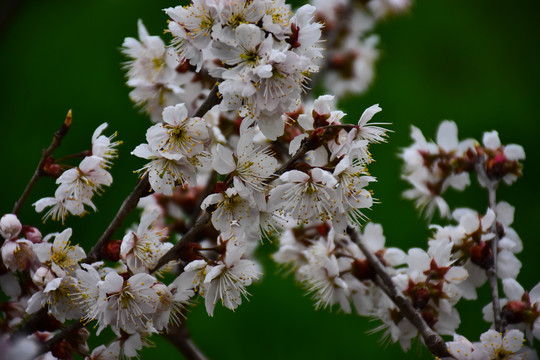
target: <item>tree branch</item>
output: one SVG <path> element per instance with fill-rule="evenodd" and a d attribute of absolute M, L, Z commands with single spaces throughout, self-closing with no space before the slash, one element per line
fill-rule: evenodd
<path fill-rule="evenodd" d="M 67 133 L 71 125 L 72 121 L 72 112 L 73 111 L 69 110 L 64 121 L 62 125 L 55 133 L 53 139 L 48 148 L 47 148 L 42 151 L 42 155 L 38 165 L 32 177 L 23 192 L 20 198 L 16 202 L 12 211 L 12 214 L 17 214 L 22 207 L 29 194 L 40 177 L 45 176 L 44 167 L 46 161 L 51 155 L 54 150 L 60 146 L 62 140 Z"/>
<path fill-rule="evenodd" d="M 424 340 L 426 346 L 433 355 L 440 357 L 447 357 L 451 356 L 448 352 L 444 339 L 430 328 L 421 315 L 413 306 L 411 302 L 400 292 L 396 288 L 395 284 L 383 265 L 379 260 L 362 242 L 354 228 L 347 226 L 347 232 L 350 237 L 359 247 L 375 270 L 378 279 L 374 282 L 379 285 L 382 283 L 381 289 L 383 290 L 399 309 L 405 318 L 407 318 L 418 330 Z"/>
<path fill-rule="evenodd" d="M 191 339 L 189 332 L 185 326 L 170 325 L 167 332 L 163 334 L 164 339 L 165 338 L 181 352 L 187 360 L 207 360 L 207 358 L 202 352 L 194 343 Z"/>
<path fill-rule="evenodd" d="M 101 248 L 110 240 L 114 233 L 122 224 L 125 219 L 137 205 L 139 200 L 144 194 L 149 192 L 150 188 L 148 177 L 148 175 L 144 175 L 139 181 L 133 190 L 124 201 L 120 207 L 117 213 L 109 225 L 96 244 L 92 248 L 85 259 L 83 259 L 82 263 L 92 263 L 101 259 Z"/>

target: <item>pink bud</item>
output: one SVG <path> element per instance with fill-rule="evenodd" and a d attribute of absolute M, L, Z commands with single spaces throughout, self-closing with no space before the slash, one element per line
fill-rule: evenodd
<path fill-rule="evenodd" d="M 22 229 L 23 234 L 25 238 L 33 243 L 40 243 L 42 240 L 42 235 L 40 231 L 35 227 L 27 225 L 24 225 Z"/>
<path fill-rule="evenodd" d="M 15 238 L 21 232 L 22 226 L 16 215 L 12 214 L 4 214 L 0 220 L 0 234 L 4 239 L 9 240 Z"/>

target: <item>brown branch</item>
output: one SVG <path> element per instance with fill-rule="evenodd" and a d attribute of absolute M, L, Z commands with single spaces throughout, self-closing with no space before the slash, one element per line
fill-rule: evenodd
<path fill-rule="evenodd" d="M 219 83 L 220 82 L 216 82 L 216 83 L 211 90 L 207 97 L 204 101 L 196 111 L 193 117 L 203 117 L 208 111 L 221 102 L 221 97 L 220 99 L 218 89 Z"/>
<path fill-rule="evenodd" d="M 113 219 L 96 244 L 92 248 L 85 259 L 83 259 L 82 263 L 92 263 L 101 259 L 101 248 L 110 240 L 114 233 L 122 224 L 126 218 L 137 205 L 139 200 L 143 195 L 148 193 L 150 189 L 150 183 L 149 185 L 148 175 L 144 175 L 139 181 L 133 190 L 124 201 Z"/>
<path fill-rule="evenodd" d="M 194 343 L 191 339 L 189 332 L 185 326 L 170 325 L 166 333 L 163 334 L 163 337 L 169 341 L 173 345 L 182 353 L 187 360 L 207 360 L 207 358 L 202 352 Z"/>
<path fill-rule="evenodd" d="M 171 261 L 178 259 L 183 246 L 187 243 L 192 242 L 195 236 L 199 234 L 211 219 L 211 212 L 213 209 L 213 207 L 208 207 L 204 213 L 196 222 L 184 236 L 166 253 L 162 256 L 154 268 L 150 272 L 152 273 L 156 271 L 164 265 Z"/>
<path fill-rule="evenodd" d="M 44 166 L 46 161 L 51 155 L 54 150 L 60 146 L 62 140 L 67 133 L 71 125 L 72 121 L 72 110 L 69 110 L 65 119 L 62 125 L 55 133 L 53 139 L 48 148 L 47 148 L 42 151 L 42 155 L 38 165 L 32 177 L 26 187 L 21 196 L 16 202 L 12 211 L 12 214 L 17 214 L 20 210 L 26 199 L 36 183 L 41 177 L 46 175 L 46 172 L 44 170 Z"/>
<path fill-rule="evenodd" d="M 379 281 L 384 285 L 381 288 L 400 310 L 403 316 L 409 320 L 418 330 L 424 340 L 426 346 L 433 355 L 440 357 L 447 357 L 451 356 L 448 352 L 444 339 L 438 334 L 432 330 L 412 304 L 402 293 L 397 290 L 395 284 L 383 265 L 379 260 L 362 242 L 354 228 L 349 226 L 346 231 L 350 237 L 359 247 L 375 270 L 378 279 L 375 283 Z"/>

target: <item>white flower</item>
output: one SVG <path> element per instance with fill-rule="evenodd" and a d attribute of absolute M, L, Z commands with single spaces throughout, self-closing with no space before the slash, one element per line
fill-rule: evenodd
<path fill-rule="evenodd" d="M 34 251 L 41 262 L 46 263 L 50 263 L 51 268 L 58 276 L 62 276 L 73 273 L 78 267 L 78 262 L 86 256 L 84 251 L 79 245 L 71 245 L 70 238 L 72 234 L 72 228 L 68 228 L 61 233 L 49 234 L 44 240 L 44 242 L 38 244 L 34 244 Z M 52 237 L 53 236 L 56 238 L 52 244 L 47 242 L 48 238 Z"/>
<path fill-rule="evenodd" d="M 269 205 L 272 208 L 291 216 L 296 220 L 308 222 L 314 220 L 331 220 L 335 210 L 339 207 L 339 197 L 335 189 L 337 181 L 332 174 L 324 170 L 318 168 L 314 168 L 307 174 L 297 170 L 291 170 L 281 175 L 280 179 L 284 184 L 279 185 L 270 192 Z"/>
<path fill-rule="evenodd" d="M 212 194 L 207 197 L 202 203 L 201 208 L 204 209 L 211 205 L 216 205 L 215 209 L 212 213 L 212 223 L 216 229 L 224 232 L 228 231 L 233 224 L 240 225 L 243 231 L 246 231 L 250 228 L 257 228 L 259 220 L 259 213 L 254 202 L 251 198 L 249 193 L 243 195 L 235 188 L 228 188 L 224 193 Z"/>
<path fill-rule="evenodd" d="M 236 176 L 240 178 L 245 186 L 257 192 L 263 192 L 265 186 L 265 182 L 269 180 L 271 176 L 278 167 L 278 162 L 272 155 L 272 150 L 268 147 L 264 148 L 255 144 L 253 140 L 255 133 L 255 129 L 247 129 L 240 137 L 236 149 L 236 153 L 234 153 L 228 148 L 218 144 L 213 155 L 213 166 L 215 170 L 221 174 L 228 174 L 232 173 Z"/>
<path fill-rule="evenodd" d="M 379 106 L 379 104 L 375 104 L 365 110 L 359 120 L 358 125 L 359 127 L 357 135 L 360 139 L 368 140 L 372 143 L 386 142 L 386 132 L 389 130 L 379 127 L 377 123 L 368 124 L 374 115 L 382 110 Z"/>
<path fill-rule="evenodd" d="M 150 160 L 141 170 L 144 170 L 144 174 L 148 174 L 150 184 L 153 190 L 168 196 L 172 195 L 177 183 L 184 187 L 186 184 L 195 185 L 196 178 L 195 169 L 192 164 L 188 162 L 187 158 L 183 155 L 172 156 L 169 153 L 168 158 L 164 157 L 147 144 L 141 144 L 136 147 L 132 153 L 133 155 Z"/>
<path fill-rule="evenodd" d="M 529 353 L 530 354 L 525 355 L 523 347 L 524 337 L 523 333 L 518 330 L 508 330 L 504 335 L 494 330 L 489 330 L 480 336 L 481 343 L 475 347 L 479 351 L 484 350 L 489 359 L 500 359 L 502 358 L 510 360 L 527 359 L 532 359 L 538 357 L 529 357 L 534 355 Z"/>
<path fill-rule="evenodd" d="M 13 271 L 18 271 L 28 270 L 39 262 L 33 250 L 33 243 L 26 239 L 17 239 L 15 240 L 6 240 L 1 248 L 1 253 L 4 266 Z"/>
<path fill-rule="evenodd" d="M 204 280 L 205 286 L 205 305 L 209 315 L 213 317 L 214 308 L 218 300 L 221 300 L 224 306 L 234 311 L 242 301 L 242 296 L 247 297 L 248 293 L 245 287 L 250 285 L 254 279 L 258 279 L 259 273 L 254 262 L 246 259 L 241 259 L 246 249 L 244 245 L 228 242 L 226 252 L 223 261 L 214 266 L 209 266 Z"/>
<path fill-rule="evenodd" d="M 121 329 L 129 333 L 154 331 L 149 322 L 152 318 L 153 314 L 157 311 L 159 302 L 159 295 L 153 287 L 157 280 L 150 275 L 143 273 L 136 274 L 126 280 L 115 272 L 108 273 L 104 280 L 98 283 L 99 293 L 99 300 L 91 317 L 96 319 L 98 323 L 98 335 L 108 324 L 116 331 Z"/>
<path fill-rule="evenodd" d="M 181 103 L 174 106 L 166 107 L 163 111 L 163 122 L 155 125 L 149 128 L 146 134 L 147 141 L 152 150 L 167 158 L 174 160 L 176 155 L 183 155 L 187 157 L 192 157 L 202 152 L 205 147 L 205 142 L 209 140 L 209 135 L 205 120 L 201 118 L 189 118 L 187 109 L 185 104 Z"/>
<path fill-rule="evenodd" d="M 136 232 L 130 231 L 125 235 L 122 241 L 120 252 L 121 257 L 125 260 L 129 269 L 135 273 L 142 272 L 147 272 L 155 266 L 160 258 L 173 244 L 166 245 L 160 241 L 166 236 L 166 229 L 158 228 L 151 225 L 160 214 L 156 211 L 143 214 L 139 225 Z"/>
<path fill-rule="evenodd" d="M 351 160 L 346 154 L 336 166 L 333 175 L 338 181 L 339 185 L 338 189 L 341 199 L 341 203 L 344 209 L 349 215 L 352 220 L 357 222 L 365 217 L 360 209 L 369 208 L 373 205 L 373 200 L 370 192 L 364 188 L 371 182 L 376 181 L 374 177 L 369 176 L 364 165 L 357 161 Z"/>
<path fill-rule="evenodd" d="M 92 156 L 95 156 L 101 159 L 102 161 L 101 165 L 106 168 L 110 167 L 112 164 L 112 160 L 118 156 L 118 150 L 115 148 L 122 143 L 122 141 L 112 141 L 117 136 L 116 132 L 109 136 L 102 135 L 103 130 L 109 125 L 107 123 L 103 123 L 95 130 L 92 136 Z"/>
<path fill-rule="evenodd" d="M 43 307 L 48 306 L 48 312 L 54 316 L 58 321 L 63 322 L 66 320 L 80 318 L 82 314 L 82 309 L 77 306 L 72 300 L 72 296 L 76 290 L 76 282 L 74 278 L 67 276 L 60 278 L 56 278 L 47 283 L 44 289 L 35 293 L 28 301 L 28 307 L 26 311 L 31 314 L 39 310 Z"/>
<path fill-rule="evenodd" d="M 399 14 L 405 12 L 410 8 L 412 4 L 412 0 L 372 0 L 368 2 L 368 7 L 374 14 L 377 18 L 381 18 L 393 14 Z"/>
<path fill-rule="evenodd" d="M 85 213 L 84 204 L 81 202 L 67 196 L 66 192 L 59 188 L 55 191 L 55 197 L 46 197 L 36 201 L 33 205 L 38 213 L 42 212 L 46 207 L 51 207 L 45 214 L 43 218 L 44 223 L 49 217 L 54 221 L 60 221 L 64 223 L 66 216 L 70 213 L 73 215 L 80 216 Z"/>
<path fill-rule="evenodd" d="M 194 0 L 191 5 L 186 7 L 180 6 L 164 9 L 167 14 L 173 21 L 169 21 L 169 29 L 174 37 L 173 44 L 178 52 L 180 57 L 189 59 L 191 64 L 198 66 L 197 71 L 199 71 L 202 65 L 200 50 L 204 49 L 210 44 L 212 31 L 215 23 L 219 18 L 217 6 L 214 0 Z"/>
<path fill-rule="evenodd" d="M 476 350 L 473 344 L 469 340 L 464 337 L 454 333 L 454 341 L 446 343 L 448 350 L 448 352 L 452 355 L 454 359 L 461 360 L 484 360 L 486 356 L 484 352 L 480 350 Z"/>
<path fill-rule="evenodd" d="M 95 210 L 95 207 L 91 201 L 94 192 L 100 192 L 103 186 L 110 186 L 112 182 L 112 175 L 102 167 L 103 159 L 97 156 L 89 156 L 84 158 L 78 167 L 66 171 L 55 181 L 59 186 L 57 191 L 60 193 L 64 192 L 64 196 L 68 198 L 90 206 Z"/>
<path fill-rule="evenodd" d="M 76 289 L 72 297 L 74 302 L 80 306 L 84 312 L 84 318 L 86 321 L 90 321 L 94 320 L 93 317 L 96 311 L 96 307 L 99 300 L 99 292 L 98 285 L 102 278 L 94 266 L 87 264 L 81 264 L 82 269 L 77 269 L 75 274 L 78 281 L 74 284 Z"/>

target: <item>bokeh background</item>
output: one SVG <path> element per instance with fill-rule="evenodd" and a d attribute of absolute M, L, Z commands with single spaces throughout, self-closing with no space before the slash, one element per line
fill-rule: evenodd
<path fill-rule="evenodd" d="M 406 185 L 400 178 L 399 150 L 410 143 L 410 124 L 420 127 L 427 137 L 433 138 L 440 120 L 451 119 L 458 123 L 461 137 L 481 139 L 483 131 L 497 129 L 503 143 L 518 143 L 524 146 L 527 156 L 523 177 L 511 189 L 503 185 L 497 196 L 516 206 L 514 227 L 524 240 L 525 250 L 519 256 L 524 265 L 518 279 L 528 290 L 540 281 L 540 241 L 539 237 L 540 113 L 538 102 L 540 78 L 539 3 L 534 0 L 516 2 L 485 0 L 417 0 L 410 13 L 381 23 L 376 30 L 380 37 L 381 56 L 376 69 L 377 76 L 371 89 L 364 95 L 343 99 L 340 106 L 354 122 L 366 107 L 379 102 L 383 110 L 375 120 L 392 123 L 390 141 L 372 148 L 376 161 L 370 172 L 380 180 L 372 188 L 381 202 L 368 214 L 372 220 L 383 224 L 388 246 L 424 247 L 429 233 L 426 221 L 418 216 L 412 204 L 400 197 Z M 108 122 L 124 142 L 120 149 L 120 157 L 113 168 L 114 184 L 95 202 L 100 210 L 81 219 L 69 218 L 66 225 L 75 228 L 73 240 L 89 247 L 101 234 L 137 179 L 133 171 L 142 167 L 143 161 L 128 154 L 142 141 L 150 120 L 135 109 L 129 99 L 122 64 L 126 59 L 119 53 L 124 37 L 137 35 L 136 20 L 142 18 L 151 34 L 163 34 L 166 18 L 161 9 L 179 4 L 170 0 L 49 0 L 5 0 L 0 7 L 0 132 L 2 212 L 9 212 L 37 165 L 41 149 L 46 148 L 69 108 L 73 109 L 73 125 L 61 148 L 54 154 L 58 157 L 88 148 L 93 130 L 103 122 Z M 417 343 L 404 356 L 398 345 L 385 342 L 379 333 L 368 333 L 380 323 L 359 316 L 324 310 L 315 311 L 312 301 L 290 276 L 276 268 L 270 259 L 273 245 L 265 245 L 259 254 L 264 268 L 263 280 L 249 288 L 252 295 L 235 313 L 218 306 L 213 318 L 207 317 L 203 304 L 194 305 L 186 321 L 194 340 L 211 359 L 395 359 L 431 359 L 430 354 Z M 459 305 L 462 321 L 459 332 L 475 340 L 489 325 L 482 320 L 481 309 L 489 300 L 485 286 L 478 302 L 463 302 Z M 487 195 L 476 184 L 463 193 L 449 192 L 447 197 L 453 206 L 469 206 L 484 212 L 487 206 Z M 40 217 L 29 204 L 44 196 L 52 196 L 55 187 L 51 178 L 40 181 L 20 214 L 25 224 L 41 224 Z M 156 336 L 157 348 L 144 350 L 142 358 L 181 358 L 170 344 Z M 49 222 L 41 227 L 43 233 L 61 230 L 61 224 Z M 97 345 L 104 335 L 92 343 Z M 128 222 L 136 221 L 133 214 Z"/>

